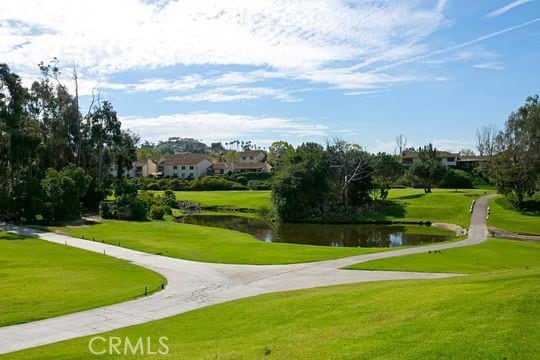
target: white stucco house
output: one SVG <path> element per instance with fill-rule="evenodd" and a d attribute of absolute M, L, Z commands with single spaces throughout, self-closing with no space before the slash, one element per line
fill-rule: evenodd
<path fill-rule="evenodd" d="M 212 163 L 204 155 L 191 153 L 182 153 L 178 154 L 172 155 L 159 161 L 157 167 L 158 172 L 162 174 L 163 177 L 176 178 L 194 179 L 206 176 L 208 168 L 212 166 Z"/>

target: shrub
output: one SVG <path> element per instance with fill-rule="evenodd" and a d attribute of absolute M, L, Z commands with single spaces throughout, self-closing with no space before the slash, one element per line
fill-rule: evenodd
<path fill-rule="evenodd" d="M 189 186 L 188 182 L 184 180 L 174 179 L 175 180 L 171 180 L 169 184 L 169 189 L 176 191 L 181 191 L 186 190 L 190 187 Z"/>
<path fill-rule="evenodd" d="M 444 180 L 443 181 L 440 186 L 443 188 L 451 188 L 460 189 L 473 188 L 474 186 L 472 180 L 472 176 L 468 173 L 466 171 L 453 169 L 449 169 Z"/>
<path fill-rule="evenodd" d="M 161 205 L 155 204 L 150 207 L 149 216 L 151 219 L 156 220 L 162 220 L 165 215 L 171 215 L 172 213 L 171 209 L 170 207 L 166 205 Z"/>
<path fill-rule="evenodd" d="M 115 218 L 115 217 L 109 203 L 104 201 L 102 201 L 99 206 L 99 212 L 100 216 L 104 219 L 111 219 Z"/>
<path fill-rule="evenodd" d="M 200 178 L 192 181 L 190 185 L 190 190 L 204 190 L 208 191 L 217 190 L 243 190 L 248 188 L 237 183 L 227 180 L 222 177 L 216 176 L 208 176 L 206 177 Z"/>
<path fill-rule="evenodd" d="M 159 190 L 161 189 L 160 185 L 156 182 L 151 182 L 153 183 L 149 183 L 146 187 L 147 190 Z"/>
<path fill-rule="evenodd" d="M 166 190 L 162 199 L 163 204 L 172 208 L 178 207 L 176 197 L 173 191 L 171 190 Z"/>
<path fill-rule="evenodd" d="M 272 185 L 270 181 L 252 180 L 250 180 L 247 184 L 248 188 L 252 190 L 270 190 Z"/>

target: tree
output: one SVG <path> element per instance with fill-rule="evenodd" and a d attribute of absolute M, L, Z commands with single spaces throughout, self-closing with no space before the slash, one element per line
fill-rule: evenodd
<path fill-rule="evenodd" d="M 373 181 L 379 192 L 379 197 L 384 201 L 388 195 L 388 191 L 393 183 L 395 182 L 403 175 L 404 171 L 403 165 L 397 161 L 395 157 L 391 155 L 383 153 L 380 153 L 373 157 L 374 162 L 373 166 L 374 170 L 373 175 Z"/>
<path fill-rule="evenodd" d="M 407 147 L 408 139 L 401 134 L 395 137 L 397 138 L 395 139 L 396 143 L 396 149 L 399 150 L 399 153 L 398 153 L 400 156 Z"/>
<path fill-rule="evenodd" d="M 340 193 L 341 201 L 347 213 L 349 210 L 349 200 L 352 195 L 358 203 L 369 197 L 368 193 L 370 186 L 373 170 L 370 165 L 369 155 L 357 144 L 352 144 L 340 139 L 334 139 L 332 143 L 327 143 L 327 151 L 333 176 Z M 353 184 L 359 185 L 361 182 L 367 186 L 354 187 L 358 190 L 363 192 L 363 194 L 356 193 L 352 193 Z"/>
<path fill-rule="evenodd" d="M 505 129 L 496 136 L 496 153 L 490 167 L 490 174 L 499 191 L 509 197 L 517 207 L 521 207 L 525 195 L 534 193 L 537 184 L 540 171 L 540 105 L 538 95 L 527 98 L 524 105 L 510 115 L 505 125 Z"/>
<path fill-rule="evenodd" d="M 220 154 L 225 152 L 226 150 L 222 143 L 220 142 L 212 142 L 210 148 L 213 154 Z"/>
<path fill-rule="evenodd" d="M 236 151 L 234 150 L 230 150 L 226 152 L 224 156 L 224 160 L 231 170 L 233 173 L 235 170 L 235 164 L 239 161 L 240 157 L 239 153 Z"/>
<path fill-rule="evenodd" d="M 440 183 L 444 180 L 447 168 L 438 160 L 436 147 L 435 149 L 431 143 L 419 149 L 418 154 L 420 162 L 412 165 L 409 170 L 409 173 L 421 184 L 424 189 L 425 193 L 431 193 L 433 187 Z"/>
<path fill-rule="evenodd" d="M 497 130 L 494 124 L 490 124 L 492 125 L 486 126 L 476 130 L 476 146 L 479 156 L 486 156 L 490 157 L 494 154 L 495 148 L 495 143 L 497 134 Z"/>
<path fill-rule="evenodd" d="M 74 165 L 70 165 L 59 171 L 51 168 L 47 170 L 45 178 L 40 182 L 45 196 L 49 211 L 48 216 L 50 221 L 60 221 L 76 219 L 80 217 L 81 209 L 81 200 L 85 195 L 91 180 L 91 178 L 85 174 L 83 169 L 75 167 Z"/>
<path fill-rule="evenodd" d="M 294 147 L 285 141 L 277 141 L 273 142 L 269 148 L 268 161 L 270 165 L 274 168 L 274 171 L 278 171 L 280 168 L 282 163 L 287 161 L 286 157 L 294 151 Z"/>
<path fill-rule="evenodd" d="M 22 176 L 22 172 L 29 167 L 33 160 L 39 143 L 39 136 L 36 122 L 32 120 L 29 114 L 27 105 L 29 97 L 27 90 L 22 85 L 19 76 L 11 72 L 9 68 L 6 64 L 0 64 L 0 186 L 3 186 L 7 191 L 11 190 Z"/>
<path fill-rule="evenodd" d="M 282 169 L 277 176 L 272 187 L 272 198 L 275 210 L 280 218 L 285 221 L 297 221 L 319 216 L 324 213 L 324 209 L 327 199 L 327 194 L 329 190 L 329 183 L 330 165 L 328 157 L 322 146 L 315 143 L 304 143 L 291 153 L 284 164 Z"/>
<path fill-rule="evenodd" d="M 475 154 L 473 150 L 468 148 L 464 148 L 459 151 L 459 155 L 464 156 L 475 156 Z"/>
<path fill-rule="evenodd" d="M 121 124 L 117 117 L 117 114 L 114 110 L 112 104 L 105 100 L 103 103 L 98 102 L 95 106 L 93 110 L 89 115 L 88 119 L 90 135 L 90 142 L 97 151 L 97 180 L 99 185 L 102 185 L 105 176 L 104 169 L 109 168 L 105 166 L 104 167 L 105 153 L 116 144 L 120 144 L 123 140 L 121 129 Z"/>

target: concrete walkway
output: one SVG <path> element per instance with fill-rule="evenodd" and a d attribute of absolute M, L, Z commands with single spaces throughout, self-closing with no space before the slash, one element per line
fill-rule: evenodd
<path fill-rule="evenodd" d="M 114 246 L 26 228 L 12 226 L 7 230 L 52 242 L 64 244 L 82 249 L 112 256 L 155 271 L 163 275 L 168 281 L 165 290 L 146 297 L 118 304 L 24 324 L 0 327 L 0 354 L 6 353 L 130 326 L 168 317 L 203 307 L 228 301 L 268 293 L 332 285 L 387 280 L 412 279 L 435 279 L 460 275 L 456 274 L 424 273 L 383 271 L 364 271 L 338 270 L 342 267 L 365 261 L 477 244 L 486 240 L 488 235 L 486 224 L 486 209 L 489 196 L 478 199 L 472 216 L 468 239 L 462 241 L 369 254 L 334 260 L 300 264 L 284 265 L 233 265 L 196 262 L 149 254 Z"/>

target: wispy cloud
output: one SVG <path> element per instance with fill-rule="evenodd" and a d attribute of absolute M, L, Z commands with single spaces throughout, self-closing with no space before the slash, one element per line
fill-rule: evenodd
<path fill-rule="evenodd" d="M 164 100 L 171 101 L 178 101 L 199 102 L 203 101 L 210 102 L 221 102 L 245 100 L 251 100 L 263 98 L 279 100 L 285 102 L 298 102 L 302 100 L 291 95 L 288 91 L 284 90 L 266 87 L 222 87 L 213 89 L 206 91 L 181 95 L 170 96 L 164 97 Z"/>
<path fill-rule="evenodd" d="M 514 8 L 515 8 L 531 1 L 532 0 L 515 0 L 510 3 L 495 10 L 491 12 L 486 15 L 487 18 L 491 18 L 499 16 Z"/>
<path fill-rule="evenodd" d="M 372 87 L 379 84 L 389 85 L 402 78 L 387 74 L 372 75 L 346 66 L 352 61 L 368 64 L 392 61 L 415 55 L 425 50 L 424 40 L 443 26 L 446 20 L 442 12 L 446 1 L 440 0 L 434 5 L 427 5 L 422 1 L 364 1 L 353 4 L 339 0 L 303 0 L 288 2 L 278 0 L 242 2 L 213 0 L 185 2 L 161 2 L 157 4 L 148 1 L 126 0 L 81 2 L 69 0 L 55 2 L 54 8 L 45 0 L 30 0 L 23 2 L 0 2 L 0 21 L 8 26 L 0 26 L 0 58 L 9 63 L 35 70 L 35 64 L 55 56 L 65 63 L 75 63 L 90 76 L 106 78 L 110 75 L 130 70 L 165 68 L 180 65 L 202 65 L 245 66 L 271 70 L 287 79 L 295 79 L 347 89 Z M 251 82 L 250 78 L 238 72 L 228 75 Z M 145 91 L 151 84 L 130 88 L 136 91 Z"/>
<path fill-rule="evenodd" d="M 473 67 L 479 69 L 499 70 L 503 70 L 506 68 L 500 64 L 495 62 L 492 62 L 488 63 L 482 63 L 474 65 Z"/>
<path fill-rule="evenodd" d="M 188 113 L 186 114 L 176 114 L 153 117 L 141 117 L 133 116 L 121 118 L 122 124 L 127 128 L 139 134 L 145 139 L 151 141 L 158 141 L 176 134 L 186 137 L 209 139 L 216 139 L 239 138 L 244 136 L 255 137 L 277 138 L 289 135 L 300 136 L 318 136 L 323 137 L 327 135 L 329 128 L 321 124 L 314 124 L 286 118 L 242 115 L 221 113 Z"/>
<path fill-rule="evenodd" d="M 414 57 L 402 60 L 378 68 L 372 71 L 378 72 L 390 69 L 407 63 L 411 63 L 458 50 L 467 47 L 487 40 L 506 33 L 525 27 L 540 21 L 540 16 L 529 21 L 488 34 L 469 41 L 468 41 L 452 46 L 439 50 L 437 50 L 419 55 Z"/>

